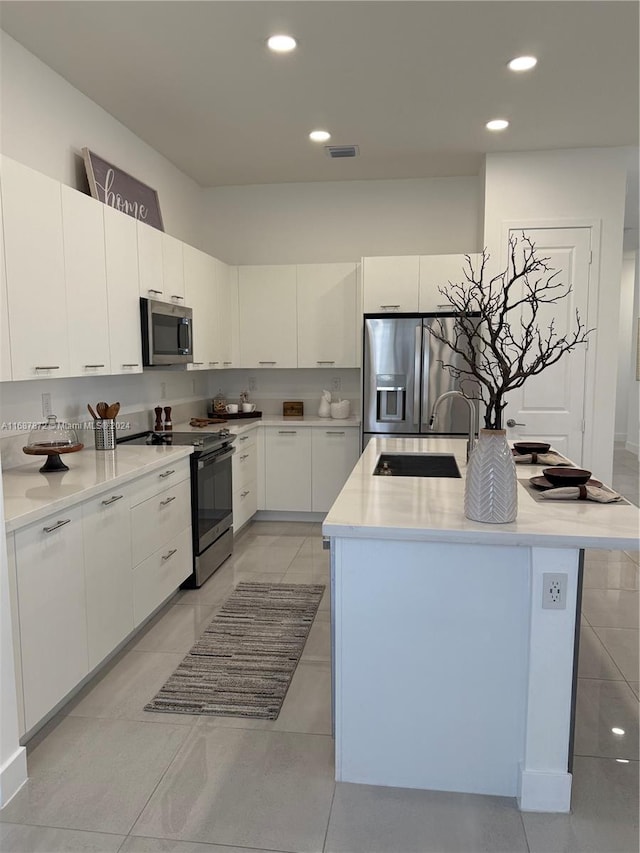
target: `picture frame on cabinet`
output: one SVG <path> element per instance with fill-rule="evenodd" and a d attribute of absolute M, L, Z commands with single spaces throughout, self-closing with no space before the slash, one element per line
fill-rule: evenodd
<path fill-rule="evenodd" d="M 100 157 L 84 146 L 82 152 L 92 197 L 132 217 L 161 231 L 164 230 L 157 191 Z"/>

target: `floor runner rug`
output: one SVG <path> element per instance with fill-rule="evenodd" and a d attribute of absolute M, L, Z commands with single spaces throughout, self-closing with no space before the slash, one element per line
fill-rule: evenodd
<path fill-rule="evenodd" d="M 157 712 L 247 717 L 269 720 L 276 719 L 299 660 L 325 588 L 323 584 L 296 584 L 243 582 L 238 585 L 208 626 L 201 637 L 145 710 Z"/>

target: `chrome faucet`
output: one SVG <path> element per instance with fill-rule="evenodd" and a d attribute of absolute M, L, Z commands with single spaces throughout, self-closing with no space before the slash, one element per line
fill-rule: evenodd
<path fill-rule="evenodd" d="M 429 421 L 428 428 L 433 430 L 436 419 L 436 413 L 438 408 L 442 401 L 453 396 L 461 397 L 467 404 L 469 408 L 469 428 L 467 446 L 467 461 L 474 447 L 477 433 L 476 427 L 477 419 L 477 415 L 476 408 L 472 400 L 464 395 L 461 391 L 453 390 L 444 393 L 437 398 L 433 405 Z"/>

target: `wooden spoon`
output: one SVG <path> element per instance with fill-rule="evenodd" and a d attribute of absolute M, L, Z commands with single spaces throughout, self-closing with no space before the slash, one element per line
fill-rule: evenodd
<path fill-rule="evenodd" d="M 89 412 L 92 416 L 94 420 L 98 420 L 98 416 L 91 405 L 92 404 L 87 404 L 87 407 Z"/>
<path fill-rule="evenodd" d="M 103 401 L 96 403 L 96 410 L 98 414 L 99 418 L 104 419 L 107 417 L 108 404 Z"/>
<path fill-rule="evenodd" d="M 120 409 L 120 403 L 116 402 L 108 406 L 107 411 L 106 417 L 109 419 L 115 419 Z"/>

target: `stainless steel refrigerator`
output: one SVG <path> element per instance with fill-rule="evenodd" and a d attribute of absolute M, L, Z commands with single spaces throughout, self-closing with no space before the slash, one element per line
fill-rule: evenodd
<path fill-rule="evenodd" d="M 439 407 L 433 429 L 428 428 L 434 402 L 444 392 L 461 389 L 469 397 L 478 396 L 475 382 L 455 380 L 438 362 L 440 358 L 447 363 L 456 364 L 458 358 L 449 347 L 433 338 L 427 329 L 437 316 L 448 337 L 453 335 L 454 314 L 439 314 L 435 315 L 364 315 L 363 380 L 363 448 L 372 436 L 414 437 L 467 436 L 469 429 L 469 407 L 462 399 L 454 397 L 444 400 Z"/>

